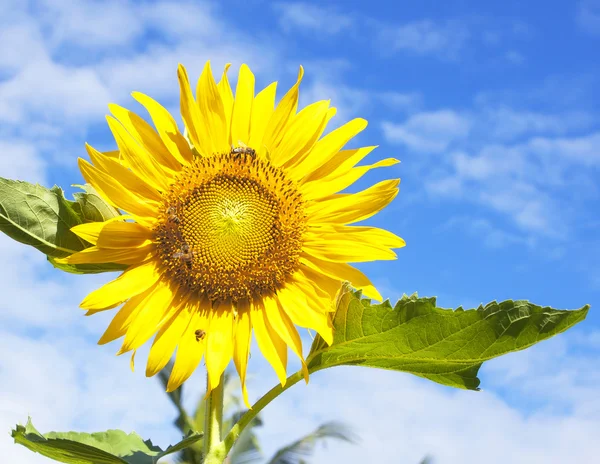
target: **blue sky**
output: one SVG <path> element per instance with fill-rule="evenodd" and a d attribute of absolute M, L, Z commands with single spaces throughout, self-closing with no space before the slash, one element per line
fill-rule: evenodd
<path fill-rule="evenodd" d="M 86 141 L 103 150 L 115 147 L 104 121 L 109 101 L 139 110 L 128 93 L 135 90 L 146 92 L 177 113 L 176 63 L 185 63 L 191 76 L 198 75 L 205 61 L 210 59 L 217 74 L 227 62 L 233 63 L 229 78 L 234 82 L 240 63 L 248 63 L 257 76 L 257 87 L 279 80 L 279 96 L 294 80 L 300 63 L 307 71 L 301 89 L 301 104 L 328 98 L 339 110 L 332 127 L 358 116 L 369 120 L 369 126 L 352 145 L 379 145 L 370 160 L 395 156 L 402 164 L 367 175 L 361 186 L 387 177 L 402 177 L 401 191 L 394 203 L 370 223 L 391 229 L 408 241 L 397 261 L 362 265 L 386 296 L 393 300 L 405 292 L 438 296 L 441 307 L 474 306 L 495 299 L 529 299 L 539 304 L 565 308 L 593 305 L 587 320 L 573 331 L 530 350 L 489 363 L 482 371 L 482 393 L 453 391 L 400 373 L 341 369 L 315 374 L 308 388 L 297 385 L 268 410 L 263 435 L 266 452 L 331 418 L 349 421 L 364 438 L 361 446 L 331 445 L 317 454 L 314 462 L 363 462 L 368 458 L 383 462 L 415 462 L 429 452 L 440 462 L 528 462 L 563 462 L 589 459 L 600 452 L 596 438 L 600 429 L 600 315 L 599 225 L 600 108 L 600 3 L 595 0 L 540 2 L 402 2 L 373 1 L 299 2 L 231 1 L 217 2 L 49 1 L 21 2 L 2 0 L 0 10 L 0 176 L 67 187 L 82 180 L 75 163 Z M 119 426 L 153 437 L 163 445 L 178 438 L 169 425 L 175 413 L 155 381 L 128 372 L 128 360 L 114 357 L 118 345 L 95 346 L 111 316 L 84 318 L 77 306 L 84 295 L 111 276 L 70 276 L 54 272 L 36 252 L 0 237 L 0 281 L 0 386 L 0 426 L 4 431 L 30 413 L 42 429 L 101 429 Z M 255 398 L 276 382 L 274 374 L 255 356 L 250 391 Z M 46 462 L 14 446 L 6 433 L 0 440 L 0 453 L 25 464 Z M 189 392 L 201 390 L 202 371 L 189 382 Z"/>

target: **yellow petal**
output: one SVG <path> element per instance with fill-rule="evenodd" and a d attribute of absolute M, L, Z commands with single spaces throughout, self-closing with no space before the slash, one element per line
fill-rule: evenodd
<path fill-rule="evenodd" d="M 331 299 L 334 299 L 341 288 L 343 280 L 333 278 L 306 266 L 302 266 L 294 276 L 301 280 L 312 282 L 313 285 L 319 289 Z"/>
<path fill-rule="evenodd" d="M 255 80 L 254 76 L 246 64 L 242 64 L 240 68 L 236 88 L 235 101 L 233 104 L 233 112 L 231 122 L 231 144 L 237 146 L 240 141 L 250 146 L 249 136 L 250 132 L 250 121 L 253 105 Z"/>
<path fill-rule="evenodd" d="M 146 370 L 146 376 L 150 377 L 153 376 L 164 368 L 171 358 L 177 345 L 182 337 L 184 331 L 189 325 L 193 312 L 185 310 L 185 305 L 182 305 L 161 328 L 158 332 L 152 345 L 148 358 Z"/>
<path fill-rule="evenodd" d="M 306 254 L 300 258 L 300 262 L 312 270 L 338 280 L 343 281 L 349 281 L 353 287 L 361 290 L 368 297 L 382 302 L 382 297 L 368 278 L 361 271 L 346 263 L 339 263 L 321 260 L 315 257 Z"/>
<path fill-rule="evenodd" d="M 365 174 L 372 169 L 382 167 L 390 167 L 400 162 L 393 158 L 388 158 L 370 165 L 357 167 L 350 170 L 335 177 L 326 177 L 312 182 L 306 183 L 301 186 L 301 190 L 304 200 L 320 199 L 341 191 L 353 184 Z"/>
<path fill-rule="evenodd" d="M 141 304 L 154 289 L 153 286 L 142 293 L 131 297 L 117 313 L 100 339 L 99 339 L 98 344 L 103 345 L 119 338 L 124 335 L 135 316 L 142 308 Z"/>
<path fill-rule="evenodd" d="M 349 140 L 365 129 L 367 125 L 367 121 L 361 118 L 356 118 L 331 132 L 317 142 L 309 154 L 294 169 L 291 173 L 291 177 L 296 180 L 300 180 L 334 157 Z"/>
<path fill-rule="evenodd" d="M 251 327 L 249 303 L 245 300 L 238 302 L 237 311 L 237 316 L 234 322 L 234 343 L 233 360 L 240 378 L 243 397 L 244 402 L 248 408 L 251 408 L 246 387 L 246 374 L 248 361 L 250 350 L 252 328 Z"/>
<path fill-rule="evenodd" d="M 209 383 L 212 389 L 216 388 L 219 384 L 222 375 L 230 361 L 233 355 L 233 312 L 231 304 L 222 303 L 219 307 L 212 309 L 210 317 L 210 329 L 206 334 L 206 365 Z"/>
<path fill-rule="evenodd" d="M 120 152 L 134 173 L 135 173 L 147 183 L 160 191 L 164 191 L 168 189 L 169 184 L 172 179 L 172 175 L 167 175 L 167 171 L 163 168 L 159 164 L 145 148 L 138 144 L 135 140 L 117 120 L 109 116 L 106 117 L 110 129 L 114 137 Z"/>
<path fill-rule="evenodd" d="M 191 149 L 187 141 L 179 130 L 176 122 L 168 111 L 161 105 L 153 99 L 139 92 L 134 92 L 131 96 L 146 108 L 153 122 L 162 141 L 169 151 L 177 160 L 181 164 L 186 165 L 190 163 L 193 157 Z"/>
<path fill-rule="evenodd" d="M 86 144 L 86 149 L 94 166 L 100 169 L 115 179 L 118 179 L 119 183 L 127 190 L 134 193 L 139 196 L 154 201 L 161 201 L 161 194 L 152 186 L 147 183 L 131 171 L 125 161 L 109 157 L 104 154 L 99 152 L 92 147 Z"/>
<path fill-rule="evenodd" d="M 180 89 L 180 109 L 185 126 L 187 130 L 187 135 L 194 146 L 202 155 L 207 156 L 211 154 L 210 149 L 210 145 L 206 142 L 202 127 L 201 113 L 193 96 L 187 72 L 184 66 L 179 63 L 178 70 L 178 77 Z"/>
<path fill-rule="evenodd" d="M 103 222 L 97 222 L 81 224 L 73 227 L 71 231 L 87 241 L 101 248 L 125 248 L 138 247 L 148 245 L 153 241 L 153 232 L 149 229 L 138 223 L 121 221 L 122 216 Z"/>
<path fill-rule="evenodd" d="M 353 194 L 339 194 L 333 195 L 324 200 L 315 201 L 306 208 L 306 211 L 309 216 L 309 221 L 313 224 L 329 223 L 344 224 L 348 224 L 364 220 L 374 215 L 386 206 L 394 199 L 398 192 L 399 179 L 393 179 L 380 182 L 360 192 Z"/>
<path fill-rule="evenodd" d="M 201 116 L 202 124 L 198 133 L 201 138 L 200 142 L 204 148 L 203 153 L 209 155 L 229 152 L 231 147 L 229 143 L 229 130 L 223 102 L 211 70 L 210 62 L 208 60 L 198 81 L 197 88 L 196 97 Z"/>
<path fill-rule="evenodd" d="M 320 101 L 309 105 L 293 116 L 288 127 L 286 129 L 282 139 L 278 146 L 270 146 L 272 161 L 277 166 L 282 166 L 298 155 L 299 156 L 309 150 L 316 142 L 320 135 L 321 128 L 324 128 L 324 121 L 328 113 L 330 101 Z"/>
<path fill-rule="evenodd" d="M 133 216 L 129 215 L 120 215 L 107 220 L 103 222 L 93 222 L 80 224 L 69 229 L 78 236 L 91 243 L 94 245 L 96 245 L 101 232 L 105 225 L 111 222 L 118 221 L 124 222 L 127 219 L 133 219 Z"/>
<path fill-rule="evenodd" d="M 149 257 L 153 250 L 152 244 L 137 248 L 125 249 L 107 249 L 99 248 L 95 246 L 87 248 L 81 251 L 64 258 L 56 259 L 56 262 L 63 264 L 83 264 L 106 263 L 137 264 L 143 262 Z"/>
<path fill-rule="evenodd" d="M 234 104 L 234 99 L 233 94 L 227 75 L 227 73 L 231 65 L 230 63 L 227 63 L 224 68 L 221 80 L 217 85 L 217 87 L 223 103 L 225 118 L 226 123 L 225 126 L 227 132 L 228 146 L 230 146 L 234 143 L 237 142 L 230 139 L 230 132 L 232 112 Z"/>
<path fill-rule="evenodd" d="M 333 340 L 333 328 L 329 316 L 329 309 L 331 304 L 329 300 L 319 300 L 314 294 L 308 286 L 302 286 L 301 282 L 294 282 L 281 289 L 277 292 L 282 307 L 296 325 L 316 330 L 329 345 Z"/>
<path fill-rule="evenodd" d="M 325 163 L 312 172 L 307 174 L 303 181 L 307 182 L 320 179 L 331 175 L 335 177 L 350 170 L 353 167 L 378 146 L 369 146 L 355 149 L 341 150 Z"/>
<path fill-rule="evenodd" d="M 289 316 L 281 309 L 280 305 L 276 299 L 267 296 L 263 299 L 265 311 L 265 316 L 272 328 L 279 336 L 292 350 L 298 357 L 302 364 L 302 368 L 304 376 L 306 382 L 308 382 L 309 373 L 302 352 L 302 343 L 298 332 Z"/>
<path fill-rule="evenodd" d="M 265 132 L 263 143 L 270 152 L 279 144 L 285 133 L 285 128 L 296 113 L 298 102 L 299 86 L 303 76 L 304 71 L 302 65 L 300 67 L 296 84 L 287 92 L 277 106 L 268 123 Z"/>
<path fill-rule="evenodd" d="M 317 241 L 305 241 L 303 245 L 303 251 L 320 259 L 337 262 L 367 262 L 381 260 L 392 260 L 397 258 L 396 253 L 386 247 L 377 246 L 371 243 L 361 243 L 341 236 L 340 238 L 324 243 Z"/>
<path fill-rule="evenodd" d="M 265 131 L 268 123 L 274 111 L 275 98 L 277 83 L 274 82 L 257 94 L 252 104 L 252 109 L 250 123 L 250 136 L 248 145 L 254 149 L 260 156 L 265 157 L 266 155 L 264 140 Z"/>
<path fill-rule="evenodd" d="M 168 282 L 163 281 L 159 281 L 151 293 L 140 304 L 142 309 L 137 313 L 128 329 L 119 354 L 132 350 L 138 349 L 142 345 L 159 329 L 159 323 L 163 321 L 169 310 L 173 309 L 174 300 L 176 296 L 174 291 Z"/>
<path fill-rule="evenodd" d="M 313 232 L 309 230 L 309 241 L 314 241 L 328 242 L 331 240 L 340 240 L 364 243 L 380 247 L 395 248 L 400 248 L 406 245 L 404 240 L 388 230 L 367 226 L 351 226 L 331 224 L 317 229 Z"/>
<path fill-rule="evenodd" d="M 163 167 L 172 172 L 181 171 L 181 164 L 169 151 L 157 133 L 146 121 L 136 114 L 116 104 L 109 104 L 109 108 L 111 112 L 115 117 L 146 151 L 151 154 L 156 161 Z"/>
<path fill-rule="evenodd" d="M 112 221 L 105 225 L 100 232 L 96 246 L 103 248 L 134 248 L 148 245 L 153 243 L 153 232 L 147 228 L 140 224 L 117 221 Z"/>
<path fill-rule="evenodd" d="M 294 170 L 298 164 L 302 163 L 305 158 L 311 154 L 311 151 L 315 144 L 323 133 L 328 123 L 331 119 L 337 113 L 337 109 L 333 107 L 328 109 L 326 115 L 321 121 L 314 134 L 314 138 L 310 139 L 303 148 L 299 150 L 297 154 L 284 165 L 289 170 Z"/>
<path fill-rule="evenodd" d="M 121 159 L 120 152 L 117 150 L 111 150 L 109 151 L 101 152 L 102 155 L 106 157 L 110 158 L 115 161 L 117 161 L 124 164 L 124 160 Z"/>
<path fill-rule="evenodd" d="M 264 306 L 261 302 L 251 304 L 251 320 L 258 346 L 264 356 L 274 369 L 283 387 L 285 385 L 287 377 L 286 369 L 287 363 L 287 345 L 272 328 L 266 316 Z"/>
<path fill-rule="evenodd" d="M 202 339 L 197 339 L 195 332 L 200 329 L 204 330 L 208 332 L 210 328 L 206 314 L 206 311 L 200 308 L 196 308 L 185 331 L 181 337 L 178 345 L 176 359 L 167 386 L 167 392 L 171 392 L 180 386 L 186 380 L 191 376 L 199 364 L 204 354 L 206 347 L 206 337 Z"/>
<path fill-rule="evenodd" d="M 109 175 L 101 171 L 79 157 L 78 164 L 83 176 L 98 192 L 104 198 L 113 206 L 143 217 L 155 217 L 158 209 L 158 203 L 142 197 L 126 189 L 117 181 Z"/>
<path fill-rule="evenodd" d="M 154 262 L 148 262 L 138 266 L 129 268 L 116 279 L 87 295 L 80 305 L 82 309 L 93 310 L 106 309 L 116 304 L 124 302 L 133 296 L 138 295 L 152 286 L 158 281 L 160 274 Z"/>

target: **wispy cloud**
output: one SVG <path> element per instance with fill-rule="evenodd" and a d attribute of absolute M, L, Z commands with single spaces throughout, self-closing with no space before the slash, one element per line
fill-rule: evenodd
<path fill-rule="evenodd" d="M 415 151 L 420 152 L 440 153 L 447 149 L 451 142 L 465 138 L 469 133 L 472 124 L 469 118 L 449 109 L 436 110 L 438 111 L 418 113 L 408 118 L 404 123 L 398 124 L 390 122 L 383 122 L 382 126 L 384 135 L 389 142 L 402 144 Z"/>
<path fill-rule="evenodd" d="M 446 59 L 456 59 L 466 44 L 470 36 L 470 32 L 467 24 L 459 20 L 451 20 L 439 23 L 427 19 L 411 22 L 397 26 L 382 27 L 380 37 L 381 43 L 385 44 L 387 52 L 406 51 L 421 55 L 434 55 Z"/>
<path fill-rule="evenodd" d="M 406 374 L 373 370 L 366 375 L 359 367 L 337 368 L 315 374 L 307 387 L 297 385 L 278 400 L 278 408 L 265 409 L 265 424 L 277 423 L 282 426 L 261 431 L 267 455 L 280 444 L 290 441 L 299 428 L 309 429 L 327 418 L 345 421 L 355 428 L 362 440 L 357 447 L 334 443 L 318 451 L 313 461 L 317 463 L 340 462 L 418 462 L 426 455 L 430 455 L 438 462 L 453 462 L 502 464 L 516 458 L 533 464 L 560 463 L 592 459 L 600 449 L 593 437 L 600 429 L 597 379 L 600 371 L 592 367 L 594 353 L 582 358 L 576 354 L 578 341 L 555 339 L 528 351 L 490 362 L 482 371 L 483 392 L 458 391 L 434 385 Z M 505 387 L 520 393 L 506 401 L 497 393 Z M 549 435 L 561 438 L 548 441 Z M 586 343 L 586 350 L 593 347 Z M 285 420 L 294 416 L 294 421 Z"/>
<path fill-rule="evenodd" d="M 594 115 L 586 111 L 545 112 L 479 102 L 475 107 L 459 111 L 445 109 L 417 113 L 399 124 L 387 121 L 382 124 L 384 136 L 391 143 L 401 144 L 417 154 L 427 153 L 438 154 L 435 168 L 431 169 L 431 159 L 416 158 L 415 166 L 430 166 L 418 172 L 424 179 L 425 190 L 435 197 L 471 202 L 510 219 L 516 231 L 506 232 L 513 236 L 518 236 L 523 244 L 535 243 L 532 239 L 540 236 L 564 240 L 576 226 L 579 208 L 598 194 L 592 173 L 586 168 L 600 164 L 597 147 L 600 141 L 598 133 L 594 131 Z M 497 239 L 497 243 L 516 242 L 506 236 L 507 240 Z M 498 227 L 487 221 L 494 228 Z"/>
<path fill-rule="evenodd" d="M 344 13 L 333 7 L 317 5 L 312 3 L 298 2 L 281 2 L 273 4 L 273 7 L 279 15 L 279 25 L 286 32 L 317 33 L 327 36 L 339 33 L 352 27 L 355 23 L 354 17 L 350 14 Z"/>
<path fill-rule="evenodd" d="M 578 3 L 577 10 L 576 21 L 580 28 L 589 35 L 596 36 L 600 36 L 600 1 L 596 0 L 583 0 Z"/>

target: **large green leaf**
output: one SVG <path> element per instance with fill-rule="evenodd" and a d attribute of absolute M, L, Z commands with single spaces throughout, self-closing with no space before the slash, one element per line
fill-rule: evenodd
<path fill-rule="evenodd" d="M 335 329 L 333 345 L 329 346 L 318 335 L 314 341 L 307 362 L 310 371 L 314 372 L 325 368 L 342 365 L 357 365 L 409 372 L 445 385 L 476 390 L 480 382 L 476 375 L 483 362 L 504 354 L 524 349 L 566 330 L 584 319 L 590 306 L 571 311 L 541 307 L 522 300 L 516 301 L 493 302 L 475 309 L 467 310 L 460 308 L 453 310 L 437 308 L 435 298 L 420 298 L 416 295 L 402 297 L 393 309 L 388 302 L 373 305 L 366 299 L 346 288 L 341 294 L 333 322 Z"/>
<path fill-rule="evenodd" d="M 21 181 L 0 178 L 0 230 L 15 240 L 34 247 L 48 256 L 49 261 L 56 267 L 68 272 L 77 273 L 94 273 L 121 270 L 126 266 L 116 264 L 98 265 L 63 265 L 55 263 L 54 258 L 61 258 L 86 248 L 91 245 L 70 231 L 73 226 L 86 222 L 104 221 L 120 215 L 118 211 L 106 203 L 89 185 L 79 186 L 85 191 L 74 194 L 75 201 L 67 200 L 61 188 L 56 185 L 51 189 Z"/>
<path fill-rule="evenodd" d="M 43 435 L 36 430 L 29 419 L 26 426 L 18 426 L 11 432 L 15 442 L 56 461 L 71 464 L 156 464 L 160 458 L 191 446 L 203 437 L 201 433 L 191 433 L 176 445 L 170 446 L 164 451 L 149 440 L 144 440 L 138 435 L 134 433 L 127 434 L 120 430 L 112 430 L 92 434 L 75 432 L 59 433 L 53 432 Z"/>

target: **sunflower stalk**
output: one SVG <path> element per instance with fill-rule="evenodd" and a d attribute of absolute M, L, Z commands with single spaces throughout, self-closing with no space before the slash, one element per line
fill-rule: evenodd
<path fill-rule="evenodd" d="M 277 397 L 282 393 L 303 379 L 303 372 L 300 370 L 287 378 L 284 386 L 278 384 L 261 397 L 239 420 L 231 429 L 223 441 L 225 452 L 227 455 L 235 443 L 244 430 L 261 411 Z"/>
<path fill-rule="evenodd" d="M 204 439 L 204 464 L 222 464 L 226 457 L 228 451 L 221 439 L 223 419 L 224 389 L 224 377 L 222 374 L 218 386 L 212 389 L 207 375 L 207 387 L 206 408 Z"/>

